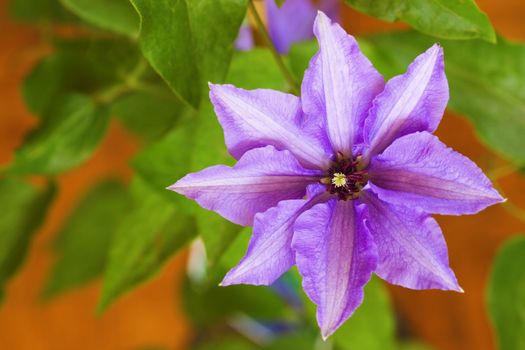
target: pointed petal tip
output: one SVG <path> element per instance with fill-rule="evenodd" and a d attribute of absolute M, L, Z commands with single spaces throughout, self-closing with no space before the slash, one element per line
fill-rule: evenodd
<path fill-rule="evenodd" d="M 236 284 L 232 279 L 232 270 L 230 270 L 224 277 L 222 281 L 218 284 L 221 287 L 226 287 L 231 285 Z"/>
<path fill-rule="evenodd" d="M 489 206 L 507 202 L 508 198 L 503 197 L 497 190 L 493 189 L 492 188 L 491 194 L 493 195 L 487 196 L 487 197 L 490 202 L 485 208 L 482 208 L 480 211 L 484 209 Z"/>
<path fill-rule="evenodd" d="M 317 10 L 317 14 L 315 19 L 314 22 L 314 28 L 319 26 L 321 24 L 326 25 L 330 25 L 333 23 L 331 19 L 322 11 L 321 10 Z"/>
<path fill-rule="evenodd" d="M 444 54 L 443 48 L 439 43 L 435 43 L 425 52 L 428 54 L 434 56 L 436 56 L 437 59 L 443 59 L 443 52 Z"/>
<path fill-rule="evenodd" d="M 322 327 L 321 330 L 321 337 L 324 342 L 326 342 L 331 335 L 336 331 L 338 327 L 328 327 L 326 328 Z"/>
<path fill-rule="evenodd" d="M 464 291 L 462 287 L 459 284 L 455 276 L 448 281 L 448 282 L 445 290 L 460 293 L 464 293 Z"/>
<path fill-rule="evenodd" d="M 179 181 L 178 181 L 173 184 L 165 188 L 166 189 L 174 192 L 181 193 L 180 191 L 181 187 L 179 184 Z"/>

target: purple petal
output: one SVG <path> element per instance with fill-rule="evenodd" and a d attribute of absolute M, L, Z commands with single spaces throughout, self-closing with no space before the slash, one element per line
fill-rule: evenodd
<path fill-rule="evenodd" d="M 253 224 L 254 215 L 259 212 L 263 212 L 272 207 L 282 200 L 302 198 L 305 194 L 308 184 L 317 182 L 319 178 L 319 172 L 302 168 L 290 152 L 286 151 L 277 151 L 272 145 L 264 148 L 251 150 L 244 155 L 233 168 L 223 165 L 213 166 L 196 173 L 188 174 L 173 185 L 169 189 L 195 200 L 204 208 L 215 211 L 227 219 L 240 225 L 249 226 Z"/>
<path fill-rule="evenodd" d="M 293 224 L 299 215 L 326 198 L 322 195 L 326 193 L 324 186 L 318 185 L 309 185 L 309 193 L 314 186 L 316 192 L 311 194 L 310 198 L 305 200 L 292 200 L 282 201 L 275 207 L 269 209 L 265 212 L 255 215 L 253 234 L 248 247 L 247 253 L 237 266 L 230 270 L 220 285 L 243 284 L 270 285 L 295 264 L 295 255 L 291 248 L 291 244 L 293 233 Z"/>
<path fill-rule="evenodd" d="M 286 0 L 281 8 L 277 7 L 274 0 L 265 0 L 269 34 L 278 52 L 282 54 L 286 54 L 293 43 L 307 40 L 313 37 L 312 27 L 317 12 L 310 0 Z"/>
<path fill-rule="evenodd" d="M 330 156 L 327 152 L 326 140 L 322 139 L 319 127 L 313 124 L 306 124 L 302 111 L 299 98 L 293 95 L 265 89 L 260 89 L 249 91 L 237 88 L 231 85 L 216 85 L 210 84 L 210 97 L 220 122 L 224 130 L 226 144 L 231 154 L 237 159 L 248 150 L 268 145 L 272 145 L 279 149 L 286 149 L 293 153 L 303 165 L 311 167 L 327 167 Z"/>
<path fill-rule="evenodd" d="M 444 70 L 443 51 L 441 47 L 436 44 L 415 59 L 405 74 L 393 78 L 387 83 L 383 92 L 376 97 L 365 124 L 365 141 L 370 145 L 366 159 L 380 153 L 397 138 L 407 134 L 419 131 L 435 131 L 441 119 L 449 98 L 447 81 Z"/>
<path fill-rule="evenodd" d="M 367 223 L 374 238 L 379 258 L 376 274 L 390 283 L 413 289 L 434 289 L 463 291 L 459 286 L 453 272 L 449 267 L 446 243 L 439 226 L 432 217 L 401 206 L 395 206 L 382 201 L 369 191 L 364 191 L 361 196 L 362 200 L 368 205 L 369 219 Z"/>
<path fill-rule="evenodd" d="M 421 132 L 405 136 L 395 141 L 380 155 L 374 158 L 370 166 L 370 178 L 372 189 L 381 199 L 394 204 L 416 207 L 426 212 L 450 215 L 458 215 L 475 213 L 489 206 L 504 200 L 493 187 L 490 181 L 476 165 L 466 157 L 449 148 L 436 137 L 426 132 Z"/>
<path fill-rule="evenodd" d="M 239 30 L 239 32 L 237 38 L 235 42 L 235 48 L 240 51 L 247 51 L 251 50 L 254 46 L 254 41 L 251 27 L 248 25 L 242 25 Z"/>
<path fill-rule="evenodd" d="M 361 137 L 361 128 L 363 124 L 372 100 L 383 88 L 383 78 L 361 52 L 355 39 L 344 31 L 338 24 L 334 23 L 323 13 L 319 12 L 314 25 L 314 32 L 319 41 L 320 49 L 311 61 L 304 78 L 302 86 L 302 99 L 303 109 L 308 116 L 322 116 L 326 122 L 327 133 L 334 151 L 338 151 L 351 156 L 352 145 L 359 142 Z"/>
<path fill-rule="evenodd" d="M 347 319 L 361 303 L 363 299 L 363 287 L 369 280 L 376 266 L 377 258 L 372 238 L 368 230 L 363 224 L 365 214 L 363 206 L 357 206 L 355 201 L 338 201 L 333 199 L 326 203 L 318 204 L 311 209 L 300 215 L 295 224 L 292 247 L 296 252 L 296 264 L 303 278 L 303 286 L 306 293 L 317 306 L 317 319 L 322 335 L 325 339 L 331 334 Z"/>

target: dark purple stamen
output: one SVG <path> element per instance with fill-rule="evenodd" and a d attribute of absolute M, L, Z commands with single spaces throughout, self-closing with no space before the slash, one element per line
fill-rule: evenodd
<path fill-rule="evenodd" d="M 368 181 L 368 173 L 366 169 L 360 169 L 360 157 L 348 158 L 339 153 L 332 165 L 328 170 L 326 176 L 321 181 L 326 187 L 331 194 L 337 195 L 339 200 L 344 200 L 355 199 L 359 197 L 359 194 Z"/>

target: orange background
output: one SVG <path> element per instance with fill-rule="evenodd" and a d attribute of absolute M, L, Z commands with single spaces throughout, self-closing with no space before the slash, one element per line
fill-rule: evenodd
<path fill-rule="evenodd" d="M 97 153 L 87 164 L 59 177 L 60 191 L 47 219 L 33 243 L 27 260 L 8 287 L 6 301 L 0 310 L 0 348 L 17 350 L 106 349 L 130 349 L 148 346 L 163 346 L 173 349 L 183 349 L 191 334 L 180 305 L 179 288 L 184 266 L 184 256 L 173 258 L 159 276 L 119 300 L 102 317 L 95 317 L 94 312 L 101 284 L 98 282 L 66 294 L 46 304 L 38 304 L 38 296 L 53 261 L 48 245 L 63 220 L 70 212 L 74 204 L 89 186 L 109 174 L 129 180 L 131 173 L 127 163 L 138 148 L 138 142 L 119 125 L 114 123 Z M 389 287 L 396 310 L 405 328 L 414 336 L 439 349 L 494 349 L 494 337 L 485 311 L 484 294 L 492 260 L 498 247 L 511 235 L 525 231 L 523 223 L 513 218 L 500 205 L 475 216 L 451 217 L 439 217 L 449 248 L 451 265 L 466 293 L 460 294 L 435 291 L 416 292 L 397 287 Z M 7 16 L 7 0 L 0 1 L 0 164 L 8 162 L 25 134 L 37 123 L 24 106 L 19 90 L 22 80 L 36 60 L 48 52 L 49 48 L 34 28 L 13 23 Z M 476 140 L 471 125 L 466 119 L 447 113 L 438 131 L 440 138 L 452 147 L 476 161 L 482 168 L 487 169 L 494 164 L 505 164 Z M 503 1 L 477 0 L 478 4 L 489 16 L 497 30 L 506 38 L 525 41 L 525 2 L 521 0 Z M 402 25 L 389 25 L 359 14 L 345 7 L 344 24 L 349 33 L 357 35 L 403 27 Z M 512 201 L 525 208 L 525 179 L 512 175 L 501 179 L 501 184 Z"/>

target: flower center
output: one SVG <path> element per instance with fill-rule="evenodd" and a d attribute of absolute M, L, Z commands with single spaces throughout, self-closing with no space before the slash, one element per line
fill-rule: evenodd
<path fill-rule="evenodd" d="M 367 183 L 368 179 L 368 174 L 366 170 L 361 168 L 361 157 L 355 157 L 351 159 L 338 154 L 336 159 L 328 170 L 325 177 L 321 179 L 321 183 L 323 183 L 331 194 L 337 195 L 339 200 L 348 200 L 358 198 L 361 191 Z"/>

